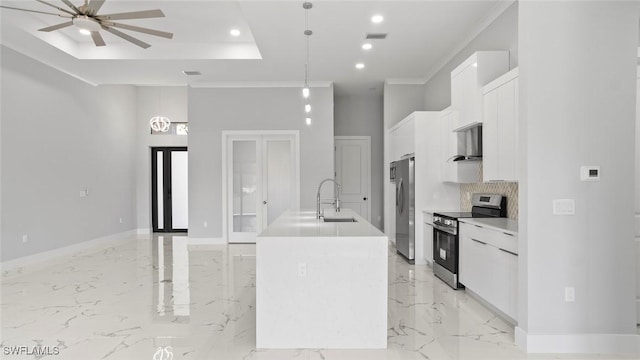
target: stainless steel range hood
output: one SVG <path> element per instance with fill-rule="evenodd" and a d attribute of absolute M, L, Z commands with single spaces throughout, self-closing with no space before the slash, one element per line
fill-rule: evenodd
<path fill-rule="evenodd" d="M 459 144 L 458 148 L 461 153 L 451 157 L 450 160 L 455 162 L 462 161 L 478 161 L 482 160 L 482 125 L 480 125 L 458 132 L 458 140 Z"/>

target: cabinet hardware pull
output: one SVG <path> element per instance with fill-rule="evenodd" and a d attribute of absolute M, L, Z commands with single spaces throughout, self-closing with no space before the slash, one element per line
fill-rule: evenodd
<path fill-rule="evenodd" d="M 485 245 L 488 243 L 481 241 L 477 240 L 477 239 L 472 238 L 470 239 L 476 242 L 481 244 Z"/>
<path fill-rule="evenodd" d="M 516 256 L 518 256 L 518 254 L 501 248 L 498 249 L 506 253 Z"/>
<path fill-rule="evenodd" d="M 513 234 L 505 232 L 502 233 L 509 236 L 515 236 Z"/>

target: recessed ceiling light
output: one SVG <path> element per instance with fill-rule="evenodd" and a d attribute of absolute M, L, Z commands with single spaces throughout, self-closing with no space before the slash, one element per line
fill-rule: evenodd
<path fill-rule="evenodd" d="M 309 117 L 308 116 L 305 120 L 305 121 L 307 125 L 311 125 L 312 119 Z"/>
<path fill-rule="evenodd" d="M 91 32 L 89 30 L 85 29 L 79 29 L 79 32 L 84 35 L 91 35 Z"/>
<path fill-rule="evenodd" d="M 372 22 L 375 23 L 381 23 L 384 19 L 382 15 L 374 15 L 371 19 Z"/>
<path fill-rule="evenodd" d="M 365 64 L 363 63 L 358 63 L 354 66 L 358 69 L 363 69 L 365 66 Z"/>
<path fill-rule="evenodd" d="M 230 34 L 235 37 L 239 36 L 241 34 L 239 30 L 237 29 L 232 29 L 231 31 L 230 29 Z"/>
<path fill-rule="evenodd" d="M 372 44 L 370 43 L 365 43 L 362 45 L 362 49 L 364 50 L 368 50 L 372 49 Z"/>

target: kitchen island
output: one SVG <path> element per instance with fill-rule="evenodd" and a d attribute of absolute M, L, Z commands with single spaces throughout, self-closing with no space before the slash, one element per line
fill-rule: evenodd
<path fill-rule="evenodd" d="M 325 222 L 321 219 L 316 219 L 316 211 L 287 211 L 256 238 L 256 348 L 382 349 L 387 347 L 388 240 L 385 235 L 353 211 L 346 209 L 331 217 L 355 218 L 356 222 Z"/>

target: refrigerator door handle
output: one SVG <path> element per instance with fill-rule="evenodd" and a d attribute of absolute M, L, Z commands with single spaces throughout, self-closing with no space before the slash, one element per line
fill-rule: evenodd
<path fill-rule="evenodd" d="M 403 179 L 400 179 L 398 194 L 398 202 L 399 206 L 398 209 L 400 214 L 402 214 L 404 211 L 404 186 Z"/>

